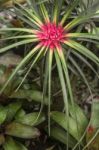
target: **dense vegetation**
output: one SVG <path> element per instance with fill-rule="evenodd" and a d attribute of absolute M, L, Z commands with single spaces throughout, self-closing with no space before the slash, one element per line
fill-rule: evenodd
<path fill-rule="evenodd" d="M 99 0 L 0 0 L 0 150 L 61 150 L 99 150 L 99 50 Z"/>

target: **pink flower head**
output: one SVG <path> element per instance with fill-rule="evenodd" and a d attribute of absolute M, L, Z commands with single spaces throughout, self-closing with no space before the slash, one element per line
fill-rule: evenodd
<path fill-rule="evenodd" d="M 56 48 L 55 47 L 60 45 L 60 43 L 64 42 L 65 38 L 65 35 L 64 28 L 62 28 L 59 24 L 58 26 L 53 23 L 49 23 L 47 24 L 46 24 L 41 27 L 41 31 L 38 31 L 37 35 L 39 39 L 39 40 L 43 46 L 50 47 L 52 49 Z"/>

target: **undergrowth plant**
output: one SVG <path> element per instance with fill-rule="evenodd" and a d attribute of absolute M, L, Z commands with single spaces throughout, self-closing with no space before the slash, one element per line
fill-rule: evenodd
<path fill-rule="evenodd" d="M 12 150 L 10 149 L 17 150 L 27 150 L 27 148 L 22 144 L 16 140 L 16 136 L 18 138 L 27 139 L 31 139 L 36 138 L 40 136 L 40 131 L 35 127 L 33 126 L 36 126 L 41 123 L 45 120 L 45 115 L 43 113 L 39 116 L 38 121 L 35 122 L 36 119 L 38 115 L 38 112 L 32 112 L 27 114 L 25 110 L 22 107 L 22 102 L 16 101 L 18 102 L 11 103 L 6 106 L 4 106 L 0 105 L 0 147 L 1 145 L 4 149 L 5 150 Z"/>
<path fill-rule="evenodd" d="M 42 87 L 43 95 L 43 102 L 46 95 L 48 96 L 48 120 L 49 136 L 50 134 L 50 126 L 51 122 L 50 118 L 51 104 L 51 82 L 53 74 L 53 64 L 57 69 L 63 96 L 65 117 L 67 118 L 67 131 L 71 133 L 69 130 L 69 121 L 70 121 L 69 117 L 70 113 L 74 118 L 77 125 L 77 120 L 76 113 L 75 104 L 73 96 L 71 83 L 70 78 L 70 74 L 74 67 L 81 76 L 89 89 L 90 95 L 92 95 L 92 92 L 88 82 L 82 70 L 79 65 L 79 60 L 86 64 L 97 76 L 99 79 L 99 75 L 91 64 L 92 63 L 99 67 L 99 57 L 95 54 L 93 49 L 90 50 L 87 46 L 87 43 L 97 44 L 99 40 L 99 33 L 96 31 L 98 30 L 94 23 L 93 19 L 99 15 L 96 5 L 97 3 L 91 7 L 87 9 L 84 7 L 84 3 L 82 4 L 81 0 L 74 0 L 66 5 L 66 1 L 62 0 L 61 1 L 57 0 L 51 1 L 44 1 L 27 0 L 27 4 L 24 6 L 14 1 L 13 10 L 9 10 L 9 13 L 13 15 L 14 13 L 22 22 L 22 27 L 14 27 L 12 26 L 0 28 L 0 32 L 3 36 L 2 40 L 10 41 L 10 44 L 0 49 L 0 53 L 4 53 L 13 48 L 18 47 L 22 45 L 27 45 L 31 47 L 28 49 L 26 54 L 22 60 L 18 65 L 5 83 L 0 92 L 2 95 L 2 93 L 20 69 L 25 66 L 29 66 L 27 72 L 18 86 L 16 90 L 17 92 L 33 67 L 37 63 L 41 60 L 43 60 L 43 89 Z M 85 24 L 90 22 L 93 24 L 92 31 L 85 29 Z M 76 140 L 79 141 L 80 136 L 76 134 Z M 83 7 L 80 6 L 81 3 Z M 71 109 L 73 110 L 71 114 Z M 28 65 L 30 62 L 30 66 Z M 68 139 L 67 142 L 68 143 Z"/>

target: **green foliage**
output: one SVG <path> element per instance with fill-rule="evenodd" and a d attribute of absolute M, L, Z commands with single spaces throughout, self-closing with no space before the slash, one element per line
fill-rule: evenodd
<path fill-rule="evenodd" d="M 46 119 L 44 114 L 42 112 L 39 116 L 39 113 L 35 112 L 27 114 L 23 114 L 22 116 L 22 114 L 22 110 L 20 110 L 21 112 L 19 112 L 18 111 L 18 116 L 16 113 L 16 120 L 17 122 L 31 126 L 35 126 L 43 122 L 44 120 L 45 122 L 45 118 Z M 20 114 L 20 113 L 21 113 L 21 117 Z"/>
<path fill-rule="evenodd" d="M 48 103 L 48 98 L 46 97 L 43 102 L 43 93 L 39 91 L 35 90 L 27 90 L 22 89 L 18 90 L 18 91 L 13 93 L 10 97 L 11 98 L 15 98 L 24 99 L 28 99 L 30 101 L 34 100 L 34 101 L 43 103 L 47 105 Z"/>
<path fill-rule="evenodd" d="M 0 85 L 0 95 L 5 96 L 11 100 L 16 100 L 16 102 L 3 106 L 0 105 L 0 126 L 4 125 L 5 132 L 0 135 L 0 145 L 4 144 L 4 150 L 13 150 L 11 149 L 20 150 L 28 150 L 23 145 L 13 139 L 12 137 L 17 137 L 27 139 L 35 138 L 40 135 L 39 131 L 35 126 L 45 121 L 48 127 L 48 132 L 51 136 L 60 141 L 66 145 L 74 150 L 80 146 L 86 148 L 86 143 L 90 142 L 90 137 L 87 141 L 84 136 L 89 136 L 88 134 L 86 135 L 89 121 L 82 110 L 75 102 L 78 99 L 75 99 L 72 86 L 71 76 L 79 74 L 83 80 L 86 85 L 93 100 L 93 95 L 92 90 L 88 81 L 85 75 L 81 66 L 83 62 L 87 67 L 91 69 L 97 78 L 99 79 L 99 75 L 95 68 L 99 68 L 99 58 L 94 47 L 91 45 L 98 46 L 99 44 L 99 37 L 96 17 L 99 17 L 99 2 L 94 0 L 73 0 L 69 1 L 61 0 L 62 1 L 54 0 L 50 1 L 46 0 L 38 1 L 40 0 L 30 0 L 24 1 L 19 0 L 11 2 L 13 1 L 9 1 L 1 2 L 1 9 L 5 7 L 13 7 L 13 14 L 17 16 L 16 21 L 12 19 L 5 27 L 0 28 L 0 42 L 6 42 L 5 46 L 0 48 L 0 54 L 4 54 L 10 50 L 16 51 L 21 46 L 22 55 L 22 59 L 14 69 L 8 70 L 8 72 L 4 74 L 4 80 Z M 53 91 L 52 82 L 54 73 L 58 77 L 59 85 L 61 89 L 63 98 L 64 106 L 59 112 L 59 110 L 51 111 L 53 104 Z M 96 133 L 98 133 L 97 128 L 99 128 L 98 113 L 98 102 L 92 104 L 92 115 L 90 121 L 91 125 L 95 127 Z M 38 108 L 37 112 L 26 112 L 22 104 L 29 103 L 33 105 L 35 102 L 42 104 Z M 40 80 L 36 83 L 40 86 L 38 89 L 32 87 L 31 84 L 33 84 L 31 74 L 35 76 L 35 71 L 31 70 L 35 68 L 37 72 L 39 69 L 39 76 Z M 47 107 L 48 110 L 46 115 L 42 110 Z M 12 15 L 11 9 L 8 9 L 8 12 Z M 5 19 L 1 17 L 2 22 L 5 23 Z M 54 122 L 55 126 L 51 124 L 51 121 Z M 56 123 L 57 124 L 62 127 L 56 127 Z M 39 32 L 43 36 L 39 37 Z M 26 3 L 26 5 L 22 5 L 21 3 Z M 62 34 L 61 32 L 59 28 L 62 28 Z M 27 104 L 27 109 L 30 108 Z M 46 118 L 49 118 L 47 123 Z M 7 139 L 5 135 L 8 135 Z M 53 48 L 51 47 L 53 43 Z M 27 82 L 27 85 L 24 83 Z"/>
<path fill-rule="evenodd" d="M 10 137 L 7 137 L 7 139 L 3 147 L 4 147 L 4 150 L 27 150 L 27 148 L 23 146 L 23 145 L 18 142 L 14 140 Z"/>
<path fill-rule="evenodd" d="M 77 123 L 75 118 L 75 121 L 72 117 L 66 118 L 66 117 L 64 113 L 58 112 L 54 111 L 56 112 L 52 112 L 52 116 L 51 114 L 53 120 L 54 120 L 61 126 L 71 134 L 75 139 L 79 141 L 79 139 L 81 138 L 83 131 L 84 133 L 85 128 L 83 129 L 78 122 Z"/>
<path fill-rule="evenodd" d="M 3 145 L 4 149 L 5 150 L 13 149 L 18 150 L 27 150 L 21 143 L 14 141 L 15 140 L 10 137 L 18 137 L 26 139 L 29 139 L 39 137 L 40 133 L 40 132 L 36 127 L 32 127 L 38 125 L 43 122 L 45 121 L 45 116 L 42 112 L 39 116 L 39 112 L 35 112 L 27 114 L 26 114 L 25 110 L 21 109 L 22 105 L 22 103 L 18 102 L 13 102 L 15 103 L 10 103 L 10 104 L 4 107 L 2 106 L 0 106 L 0 112 L 1 110 L 0 117 L 0 124 L 2 128 L 2 134 L 0 134 L 0 145 Z"/>
<path fill-rule="evenodd" d="M 35 128 L 27 125 L 14 122 L 12 122 L 12 123 L 7 125 L 5 130 L 5 134 L 12 136 L 23 138 L 27 138 L 31 139 L 32 138 L 37 138 L 35 137 L 39 136 L 39 131 Z"/>
<path fill-rule="evenodd" d="M 76 139 L 75 141 L 73 137 L 69 135 L 69 138 L 67 135 L 66 130 L 65 132 L 62 128 L 58 127 L 51 127 L 51 136 L 56 139 L 63 143 L 63 144 L 67 145 L 67 140 L 68 142 L 69 147 L 73 148 L 75 145 L 76 143 Z M 69 139 L 69 140 L 68 141 L 68 139 Z"/>
<path fill-rule="evenodd" d="M 4 122 L 7 116 L 7 110 L 2 106 L 0 106 L 0 125 Z"/>

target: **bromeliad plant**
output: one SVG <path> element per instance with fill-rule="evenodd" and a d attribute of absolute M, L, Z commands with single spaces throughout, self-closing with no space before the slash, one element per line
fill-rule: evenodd
<path fill-rule="evenodd" d="M 52 2 L 47 2 L 49 1 L 43 2 L 43 1 L 27 0 L 27 6 L 20 5 L 19 3 L 15 2 L 13 8 L 15 9 L 10 12 L 16 14 L 19 19 L 23 22 L 23 27 L 11 27 L 13 26 L 2 28 L 0 30 L 1 34 L 4 34 L 5 38 L 1 40 L 9 40 L 13 41 L 15 39 L 14 43 L 0 49 L 0 53 L 3 53 L 13 48 L 23 45 L 30 45 L 31 49 L 29 49 L 27 54 L 15 69 L 12 74 L 6 82 L 2 88 L 0 93 L 2 93 L 12 79 L 20 69 L 32 60 L 32 62 L 28 70 L 17 89 L 21 86 L 23 82 L 34 65 L 42 58 L 44 61 L 44 74 L 43 95 L 44 98 L 47 93 L 48 94 L 49 104 L 48 110 L 49 120 L 49 126 L 50 124 L 50 111 L 51 89 L 51 83 L 52 69 L 53 63 L 56 63 L 57 68 L 63 95 L 64 102 L 65 106 L 65 110 L 68 117 L 69 115 L 69 106 L 71 103 L 73 107 L 74 102 L 71 85 L 70 81 L 69 70 L 70 68 L 72 71 L 72 66 L 69 65 L 69 61 L 75 67 L 83 78 L 89 89 L 91 94 L 91 91 L 88 83 L 82 71 L 77 63 L 74 58 L 75 56 L 79 59 L 85 63 L 98 75 L 88 60 L 92 61 L 95 65 L 99 66 L 99 58 L 95 54 L 95 53 L 90 50 L 86 47 L 84 45 L 82 41 L 86 41 L 94 43 L 98 43 L 99 37 L 97 33 L 88 33 L 84 29 L 85 33 L 80 33 L 80 30 L 77 30 L 79 25 L 87 22 L 99 13 L 95 10 L 92 11 L 86 10 L 79 11 L 80 7 L 79 8 L 80 0 L 73 0 L 64 10 L 62 6 L 66 3 L 64 0 L 58 1 L 60 0 L 55 0 Z M 76 16 L 71 15 L 75 8 L 76 12 Z M 69 54 L 74 54 L 72 55 Z"/>

